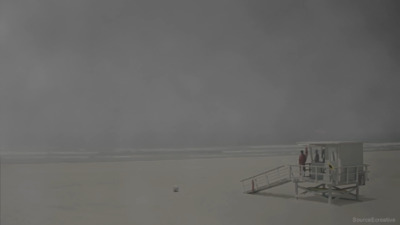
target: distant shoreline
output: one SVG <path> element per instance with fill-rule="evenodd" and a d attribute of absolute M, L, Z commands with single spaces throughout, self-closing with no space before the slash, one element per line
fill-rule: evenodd
<path fill-rule="evenodd" d="M 142 149 L 138 150 L 122 149 L 94 152 L 96 151 L 58 151 L 38 152 L 34 151 L 30 152 L 4 152 L 0 153 L 1 159 L 1 163 L 10 164 L 41 163 L 63 163 L 86 162 L 102 162 L 135 161 L 147 161 L 170 160 L 200 159 L 221 158 L 259 157 L 282 156 L 290 156 L 297 155 L 299 150 L 303 147 L 296 145 L 271 145 L 269 146 L 249 146 L 227 147 L 194 148 L 178 149 Z M 364 143 L 364 152 L 389 151 L 396 151 L 400 150 L 400 143 Z"/>

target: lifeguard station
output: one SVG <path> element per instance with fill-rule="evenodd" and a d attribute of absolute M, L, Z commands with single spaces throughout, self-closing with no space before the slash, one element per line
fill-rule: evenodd
<path fill-rule="evenodd" d="M 330 205 L 332 198 L 358 199 L 359 195 L 359 187 L 366 184 L 368 169 L 368 165 L 363 163 L 363 143 L 359 142 L 305 142 L 298 144 L 308 151 L 307 160 L 305 165 L 283 165 L 248 178 L 241 180 L 243 187 L 245 193 L 252 194 L 285 184 L 291 182 L 295 183 L 295 197 L 299 198 L 299 189 L 303 191 L 301 194 L 312 193 L 321 195 L 327 198 Z"/>

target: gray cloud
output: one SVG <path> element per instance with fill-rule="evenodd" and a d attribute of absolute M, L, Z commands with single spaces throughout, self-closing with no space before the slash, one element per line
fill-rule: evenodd
<path fill-rule="evenodd" d="M 399 4 L 395 1 L 337 1 L 331 2 L 309 1 L 133 1 L 22 1 L 6 1 L 1 2 L 0 13 L 1 143 L 3 147 L 22 146 L 95 147 L 165 147 L 279 143 L 312 140 L 356 139 L 361 140 L 398 141 L 400 105 L 395 97 L 400 95 L 399 84 Z"/>

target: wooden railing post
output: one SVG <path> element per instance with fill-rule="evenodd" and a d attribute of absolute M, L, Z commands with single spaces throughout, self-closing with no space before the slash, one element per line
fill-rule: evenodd
<path fill-rule="evenodd" d="M 356 182 L 358 185 L 359 180 L 358 167 L 357 165 L 356 170 Z"/>

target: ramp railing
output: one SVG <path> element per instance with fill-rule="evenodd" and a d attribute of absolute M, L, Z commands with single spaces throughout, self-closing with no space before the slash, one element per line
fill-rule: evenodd
<path fill-rule="evenodd" d="M 278 167 L 241 180 L 242 185 L 245 193 L 254 193 L 270 188 L 286 183 L 290 181 L 291 181 L 290 176 L 290 167 L 283 165 Z"/>

